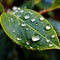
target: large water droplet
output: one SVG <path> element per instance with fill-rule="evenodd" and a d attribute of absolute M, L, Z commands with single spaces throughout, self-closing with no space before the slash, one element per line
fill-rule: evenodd
<path fill-rule="evenodd" d="M 17 40 L 21 40 L 22 39 L 17 37 Z"/>
<path fill-rule="evenodd" d="M 45 19 L 42 17 L 40 17 L 41 22 L 43 20 Z"/>
<path fill-rule="evenodd" d="M 49 44 L 50 47 L 54 45 L 50 44 Z"/>
<path fill-rule="evenodd" d="M 52 35 L 51 38 L 55 38 L 55 35 Z"/>
<path fill-rule="evenodd" d="M 35 41 L 33 42 L 38 41 L 40 40 L 40 39 L 39 35 L 35 36 L 32 36 L 32 41 Z"/>
<path fill-rule="evenodd" d="M 20 25 L 22 26 L 26 26 L 26 24 L 24 23 L 22 24 Z"/>
<path fill-rule="evenodd" d="M 46 30 L 50 30 L 52 28 L 48 25 L 44 28 L 46 28 Z"/>
<path fill-rule="evenodd" d="M 27 15 L 23 17 L 26 19 L 29 19 L 30 17 L 31 16 Z"/>
<path fill-rule="evenodd" d="M 35 18 L 31 19 L 31 22 L 34 22 L 35 20 Z"/>

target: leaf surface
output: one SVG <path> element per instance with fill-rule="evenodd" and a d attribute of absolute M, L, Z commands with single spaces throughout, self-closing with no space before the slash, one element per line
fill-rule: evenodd
<path fill-rule="evenodd" d="M 43 17 L 36 12 L 32 10 L 26 9 L 19 9 L 21 10 L 17 9 L 16 12 L 14 9 L 13 14 L 11 13 L 3 13 L 1 17 L 1 24 L 4 30 L 11 39 L 15 42 L 21 46 L 26 47 L 28 49 L 38 50 L 53 49 L 59 49 L 59 43 L 58 38 L 55 31 L 50 23 Z"/>

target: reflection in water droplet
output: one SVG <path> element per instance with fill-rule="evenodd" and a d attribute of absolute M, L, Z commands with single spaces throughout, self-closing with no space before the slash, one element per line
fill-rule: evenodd
<path fill-rule="evenodd" d="M 30 17 L 31 16 L 27 15 L 23 17 L 26 19 L 29 19 Z"/>
<path fill-rule="evenodd" d="M 32 36 L 32 41 L 39 41 L 40 39 L 41 38 L 37 35 L 38 36 Z"/>
<path fill-rule="evenodd" d="M 34 22 L 35 20 L 35 18 L 31 19 L 31 22 Z"/>
<path fill-rule="evenodd" d="M 20 25 L 22 26 L 26 26 L 26 24 L 24 23 L 22 24 Z"/>
<path fill-rule="evenodd" d="M 55 35 L 52 35 L 51 38 L 55 38 Z"/>
<path fill-rule="evenodd" d="M 45 19 L 42 17 L 40 17 L 41 22 L 43 20 Z"/>
<path fill-rule="evenodd" d="M 46 30 L 50 30 L 51 27 L 48 25 L 44 28 L 46 28 Z"/>
<path fill-rule="evenodd" d="M 50 44 L 49 44 L 50 47 L 54 45 Z"/>
<path fill-rule="evenodd" d="M 21 40 L 22 39 L 17 37 L 17 40 Z"/>

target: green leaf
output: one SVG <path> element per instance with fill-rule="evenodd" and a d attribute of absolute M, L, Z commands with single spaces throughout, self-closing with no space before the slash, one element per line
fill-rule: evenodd
<path fill-rule="evenodd" d="M 15 12 L 15 9 L 12 15 L 12 13 L 3 13 L 1 17 L 1 23 L 2 27 L 8 36 L 15 42 L 19 45 L 28 49 L 37 50 L 54 49 L 60 49 L 59 47 L 59 43 L 58 38 L 55 31 L 50 23 L 43 17 L 36 12 L 32 10 L 26 9 L 19 9 L 21 10 L 17 9 Z M 13 14 L 15 14 L 16 12 L 16 15 Z"/>
<path fill-rule="evenodd" d="M 0 2 L 0 13 L 4 11 L 4 8 L 2 4 Z"/>
<path fill-rule="evenodd" d="M 56 20 L 52 19 L 48 19 L 51 24 L 52 24 L 58 35 L 59 37 L 60 35 L 60 22 L 59 22 Z"/>

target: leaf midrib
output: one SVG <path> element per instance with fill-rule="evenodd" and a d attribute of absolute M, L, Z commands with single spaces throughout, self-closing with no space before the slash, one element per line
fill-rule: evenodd
<path fill-rule="evenodd" d="M 26 24 L 29 27 L 33 30 L 38 34 L 41 35 L 43 38 L 45 38 L 46 40 L 49 40 L 41 34 L 42 34 L 29 25 L 30 25 Z M 17 19 L 19 19 L 21 22 L 26 23 L 25 21 L 23 21 L 24 20 L 18 17 L 17 15 L 14 15 Z M 53 43 L 52 41 L 49 41 L 53 44 L 58 48 L 59 48 L 55 43 Z M 49 39 L 50 40 L 50 39 Z"/>

